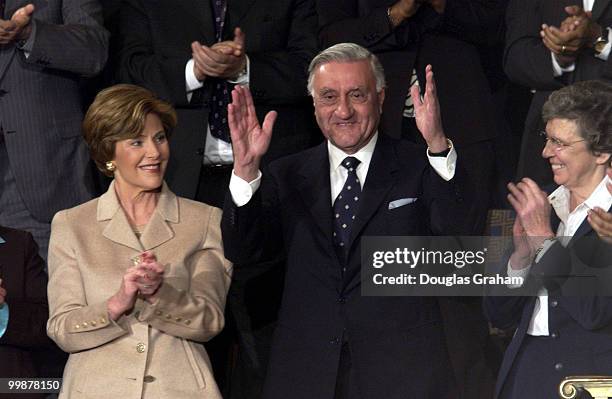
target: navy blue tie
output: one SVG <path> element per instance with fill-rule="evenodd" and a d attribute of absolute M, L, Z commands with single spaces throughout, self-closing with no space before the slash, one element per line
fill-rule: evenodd
<path fill-rule="evenodd" d="M 230 142 L 229 128 L 227 122 L 227 106 L 229 102 L 229 86 L 225 79 L 213 79 L 212 86 L 212 98 L 209 117 L 209 127 L 212 136 L 226 142 Z M 226 0 L 212 0 L 215 20 L 215 31 L 217 43 L 222 41 L 223 29 L 225 22 L 227 4 Z"/>
<path fill-rule="evenodd" d="M 354 157 L 347 157 L 342 161 L 341 166 L 347 169 L 348 176 L 342 189 L 335 201 L 333 206 L 334 212 L 334 229 L 333 236 L 337 254 L 342 263 L 346 263 L 348 252 L 348 247 L 351 231 L 359 205 L 361 190 L 361 186 L 356 171 L 360 161 Z"/>

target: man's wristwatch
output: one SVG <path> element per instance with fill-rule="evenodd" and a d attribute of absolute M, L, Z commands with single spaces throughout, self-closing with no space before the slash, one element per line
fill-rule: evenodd
<path fill-rule="evenodd" d="M 595 53 L 595 55 L 599 55 L 604 49 L 607 44 L 608 44 L 609 28 L 605 28 L 607 29 L 602 29 L 602 33 L 601 36 L 596 39 L 593 43 L 593 49 Z"/>

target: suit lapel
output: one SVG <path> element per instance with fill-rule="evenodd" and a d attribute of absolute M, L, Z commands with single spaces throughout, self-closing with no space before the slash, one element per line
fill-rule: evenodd
<path fill-rule="evenodd" d="M 0 80 L 1 82 L 9 66 L 15 55 L 16 51 L 15 46 L 0 46 Z"/>
<path fill-rule="evenodd" d="M 321 231 L 327 241 L 332 245 L 332 229 L 333 231 L 332 218 L 331 193 L 329 174 L 329 161 L 326 143 L 322 143 L 316 150 L 312 159 L 309 159 L 304 162 L 302 167 L 298 172 L 297 188 L 301 195 L 305 204 L 313 218 L 314 222 Z"/>
<path fill-rule="evenodd" d="M 139 252 L 143 252 L 144 250 L 140 242 L 134 233 L 120 204 L 114 189 L 114 180 L 110 185 L 108 190 L 98 199 L 97 216 L 97 221 L 101 223 L 108 221 L 103 231 L 103 236 L 116 243 L 133 249 Z"/>
<path fill-rule="evenodd" d="M 341 272 L 341 266 L 336 254 L 332 239 L 333 223 L 332 218 L 331 191 L 329 173 L 329 160 L 326 141 L 315 150 L 314 155 L 303 162 L 302 167 L 297 173 L 296 186 L 305 206 L 310 214 L 313 222 L 322 234 L 326 252 L 333 261 L 330 268 L 323 264 L 312 265 L 312 274 L 324 284 L 328 284 L 339 293 L 342 285 Z M 322 278 L 321 268 L 328 277 Z"/>
<path fill-rule="evenodd" d="M 392 188 L 396 180 L 395 172 L 398 170 L 398 167 L 396 155 L 391 144 L 383 134 L 379 134 L 378 140 L 372 158 L 366 179 L 365 185 L 362 190 L 359 207 L 351 233 L 351 237 L 349 243 L 349 248 L 352 248 L 356 240 L 360 235 L 365 226 L 377 211 L 383 201 L 386 197 L 386 193 Z"/>
<path fill-rule="evenodd" d="M 170 191 L 164 182 L 161 193 L 156 208 L 143 233 L 140 240 L 136 237 L 122 208 L 116 195 L 114 188 L 114 182 L 112 182 L 107 192 L 101 196 L 98 202 L 97 217 L 98 222 L 103 223 L 108 222 L 104 228 L 103 232 L 103 236 L 116 243 L 136 250 L 140 252 L 152 249 L 166 242 L 174 237 L 174 232 L 169 225 L 169 223 L 178 223 L 179 220 L 178 201 L 177 197 Z"/>
<path fill-rule="evenodd" d="M 195 18 L 197 25 L 204 38 L 203 44 L 210 45 L 216 42 L 215 34 L 214 19 L 212 7 L 210 0 L 189 1 L 185 0 L 176 0 L 176 7 L 180 7 L 184 9 L 186 14 Z"/>
<path fill-rule="evenodd" d="M 174 232 L 168 223 L 179 223 L 178 203 L 178 199 L 167 187 L 164 182 L 162 190 L 156 209 L 146 227 L 142 235 L 140 240 L 145 250 L 150 250 L 168 241 L 174 237 Z"/>
<path fill-rule="evenodd" d="M 599 19 L 603 14 L 606 9 L 610 4 L 611 0 L 596 0 L 593 6 L 592 13 L 592 19 L 595 21 L 599 20 Z"/>

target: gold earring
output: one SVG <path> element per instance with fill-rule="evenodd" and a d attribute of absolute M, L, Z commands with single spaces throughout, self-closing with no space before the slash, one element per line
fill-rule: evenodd
<path fill-rule="evenodd" d="M 114 172 L 116 168 L 116 166 L 113 161 L 109 161 L 105 163 L 106 169 L 106 170 L 110 172 Z"/>

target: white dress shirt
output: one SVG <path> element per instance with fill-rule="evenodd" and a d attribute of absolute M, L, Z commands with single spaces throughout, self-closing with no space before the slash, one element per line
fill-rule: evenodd
<path fill-rule="evenodd" d="M 203 164 L 207 165 L 232 164 L 233 162 L 232 144 L 212 136 L 208 125 L 207 124 Z M 185 75 L 187 99 L 190 102 L 194 90 L 201 88 L 205 83 L 197 79 L 194 72 L 194 60 L 190 59 L 187 63 L 185 69 Z M 228 80 L 229 83 L 242 85 L 248 87 L 250 80 L 250 62 L 248 56 L 246 56 L 246 74 L 241 75 L 237 80 Z"/>
<path fill-rule="evenodd" d="M 569 208 L 570 200 L 570 192 L 566 187 L 560 186 L 552 193 L 548 197 L 552 207 L 560 221 L 556 236 L 559 237 L 559 241 L 561 245 L 566 246 L 588 215 L 588 211 L 596 207 L 606 210 L 608 210 L 612 204 L 612 196 L 607 189 L 606 184 L 611 181 L 606 175 L 588 198 L 571 212 Z M 548 294 L 546 288 L 541 288 L 538 292 L 536 303 L 527 332 L 527 334 L 534 336 L 549 336 L 548 311 Z M 508 276 L 521 276 L 526 277 L 531 267 L 519 270 L 512 270 L 508 262 Z M 534 262 L 537 263 L 552 243 L 541 250 Z"/>
<path fill-rule="evenodd" d="M 339 164 L 348 156 L 353 156 L 361 161 L 357 168 L 356 173 L 362 187 L 364 187 L 371 160 L 376 144 L 378 136 L 376 132 L 369 142 L 355 154 L 347 154 L 327 141 L 330 169 L 331 199 L 332 206 L 338 194 L 341 192 L 349 172 Z M 261 171 L 258 172 L 258 177 L 251 182 L 247 182 L 238 176 L 232 171 L 229 188 L 234 202 L 239 207 L 248 203 L 261 184 Z M 430 164 L 438 174 L 447 181 L 451 180 L 454 176 L 457 158 L 457 154 L 453 146 L 446 157 L 437 156 L 431 156 L 427 150 L 427 156 Z"/>

